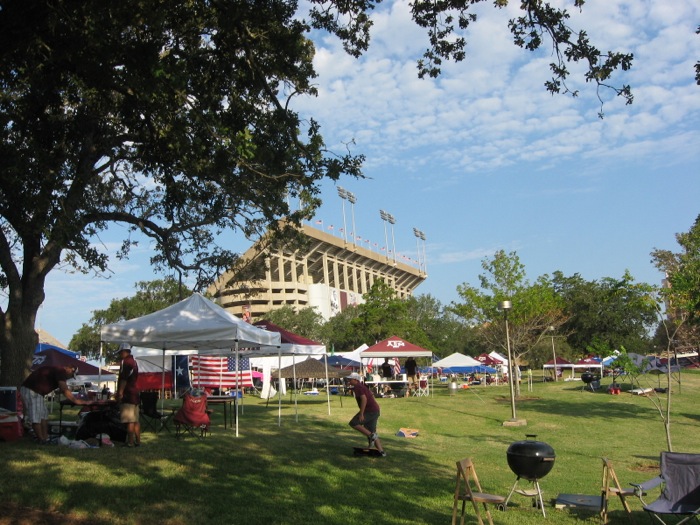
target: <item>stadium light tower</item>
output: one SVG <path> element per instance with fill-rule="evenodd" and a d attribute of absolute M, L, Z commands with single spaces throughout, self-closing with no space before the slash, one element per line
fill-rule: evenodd
<path fill-rule="evenodd" d="M 386 237 L 386 221 L 391 225 L 392 241 L 393 251 L 393 256 L 394 264 L 396 264 L 396 254 L 395 243 L 394 230 L 393 226 L 396 222 L 394 216 L 384 210 L 380 210 L 380 214 L 381 218 L 385 221 L 385 239 Z M 388 245 L 388 238 L 387 243 Z"/>
<path fill-rule="evenodd" d="M 345 200 L 348 199 L 348 191 L 338 185 L 337 190 L 339 196 L 342 200 L 343 225 L 343 235 L 346 244 L 347 242 L 347 229 L 345 211 Z"/>
<path fill-rule="evenodd" d="M 351 192 L 346 190 L 346 196 L 351 205 L 352 227 L 352 231 L 353 243 L 356 247 L 356 242 L 357 234 L 355 225 L 354 204 L 356 203 L 356 199 L 355 194 Z"/>
<path fill-rule="evenodd" d="M 425 250 L 425 242 L 426 238 L 424 233 L 420 230 L 414 227 L 413 232 L 417 239 L 417 248 L 418 254 L 419 272 L 421 269 L 421 253 L 420 240 L 424 241 L 423 242 L 423 254 L 422 252 L 423 259 L 422 266 L 423 272 L 427 274 L 427 264 Z"/>

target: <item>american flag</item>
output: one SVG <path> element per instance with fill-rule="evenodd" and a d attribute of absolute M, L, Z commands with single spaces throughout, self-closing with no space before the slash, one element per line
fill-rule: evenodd
<path fill-rule="evenodd" d="M 253 386 L 252 375 L 249 359 L 241 357 L 237 368 L 235 356 L 226 357 L 212 356 L 190 356 L 190 370 L 192 377 L 191 384 L 196 386 L 216 388 L 241 388 Z M 238 374 L 235 372 L 238 368 Z"/>
<path fill-rule="evenodd" d="M 394 358 L 394 364 L 393 369 L 395 377 L 396 376 L 400 376 L 401 372 L 401 366 L 400 362 L 398 358 Z"/>

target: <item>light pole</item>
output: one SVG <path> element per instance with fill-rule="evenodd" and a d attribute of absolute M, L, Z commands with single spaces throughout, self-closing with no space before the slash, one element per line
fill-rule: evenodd
<path fill-rule="evenodd" d="M 386 225 L 389 220 L 390 214 L 389 214 L 384 210 L 380 210 L 380 216 L 384 223 L 385 238 L 386 254 L 387 260 L 388 258 L 388 242 L 387 227 Z"/>
<path fill-rule="evenodd" d="M 423 242 L 423 272 L 427 275 L 427 263 L 425 253 L 425 242 L 426 238 L 423 232 L 414 227 L 413 232 L 417 239 L 417 245 L 419 268 L 419 272 L 421 269 L 421 257 L 420 240 L 424 241 Z"/>
<path fill-rule="evenodd" d="M 396 266 L 396 252 L 395 245 L 394 228 L 395 220 L 394 216 L 388 213 L 386 213 L 387 218 L 386 220 L 391 224 L 392 242 L 393 254 L 394 266 Z"/>
<path fill-rule="evenodd" d="M 346 196 L 351 205 L 352 227 L 353 245 L 356 246 L 356 240 L 357 234 L 355 226 L 354 205 L 356 203 L 356 199 L 355 194 L 349 191 L 346 191 Z"/>
<path fill-rule="evenodd" d="M 551 333 L 551 340 L 553 357 L 554 371 L 554 381 L 557 382 L 557 365 L 555 348 L 554 339 L 554 333 L 555 329 L 554 326 L 550 326 L 549 329 Z"/>
<path fill-rule="evenodd" d="M 508 360 L 508 364 L 509 384 L 510 390 L 511 412 L 512 416 L 510 420 L 503 423 L 506 426 L 519 426 L 527 424 L 525 420 L 518 420 L 516 414 L 515 400 L 514 383 L 516 379 L 514 372 L 514 365 L 511 350 L 509 334 L 508 312 L 512 307 L 511 301 L 506 300 L 499 303 L 499 307 L 504 313 Z"/>
<path fill-rule="evenodd" d="M 338 186 L 337 191 L 339 196 L 342 200 L 343 225 L 343 231 L 345 243 L 347 243 L 347 231 L 345 211 L 345 207 L 344 205 L 345 201 L 348 197 L 348 192 L 342 187 Z"/>

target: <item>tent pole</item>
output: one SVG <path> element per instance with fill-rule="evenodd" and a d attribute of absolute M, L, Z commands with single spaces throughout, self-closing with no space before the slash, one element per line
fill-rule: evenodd
<path fill-rule="evenodd" d="M 160 408 L 162 413 L 164 411 L 165 385 L 165 345 L 162 350 L 162 372 L 161 395 L 161 400 L 160 398 L 161 404 L 160 402 L 161 406 Z"/>
<path fill-rule="evenodd" d="M 296 375 L 296 371 L 295 354 L 292 354 L 293 364 L 293 372 L 294 390 L 294 394 L 295 416 L 295 421 L 298 422 L 298 391 Z"/>
<path fill-rule="evenodd" d="M 330 392 L 330 388 L 328 371 L 327 354 L 326 352 L 324 355 L 325 373 L 326 387 L 327 395 L 328 413 L 329 417 L 331 415 Z"/>
<path fill-rule="evenodd" d="M 278 349 L 278 393 L 277 391 L 278 397 L 278 427 L 281 427 L 281 403 L 282 387 L 281 383 L 282 379 L 281 374 L 281 345 Z"/>
<path fill-rule="evenodd" d="M 235 409 L 234 413 L 235 419 L 235 423 L 236 437 L 239 437 L 239 422 L 238 401 L 239 379 L 239 343 L 237 338 L 235 341 L 235 351 L 236 369 L 235 382 L 234 403 Z"/>

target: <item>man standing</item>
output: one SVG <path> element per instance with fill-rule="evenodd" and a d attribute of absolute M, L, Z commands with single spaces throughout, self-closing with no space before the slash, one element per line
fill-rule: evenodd
<path fill-rule="evenodd" d="M 127 426 L 127 445 L 128 447 L 141 446 L 139 414 L 140 392 L 136 384 L 138 377 L 138 366 L 136 361 L 131 354 L 131 347 L 128 345 L 122 345 L 118 351 L 117 354 L 121 362 L 116 395 L 116 399 L 120 404 L 120 421 Z"/>
<path fill-rule="evenodd" d="M 78 368 L 70 366 L 63 367 L 51 366 L 42 366 L 34 371 L 25 379 L 20 388 L 20 392 L 23 402 L 27 420 L 31 425 L 37 439 L 40 443 L 45 444 L 49 443 L 48 430 L 48 413 L 44 397 L 58 388 L 67 399 L 77 405 L 86 405 L 87 401 L 76 398 L 67 386 L 67 380 L 74 377 Z"/>
<path fill-rule="evenodd" d="M 412 387 L 418 383 L 417 378 L 417 363 L 413 357 L 409 357 L 404 364 L 409 384 Z"/>
<path fill-rule="evenodd" d="M 376 431 L 377 427 L 377 423 L 380 415 L 380 409 L 370 389 L 365 386 L 361 381 L 361 376 L 357 373 L 352 373 L 348 377 L 351 386 L 360 411 L 353 417 L 349 423 L 350 426 L 367 437 L 369 448 L 376 447 L 382 456 L 386 456 Z"/>

